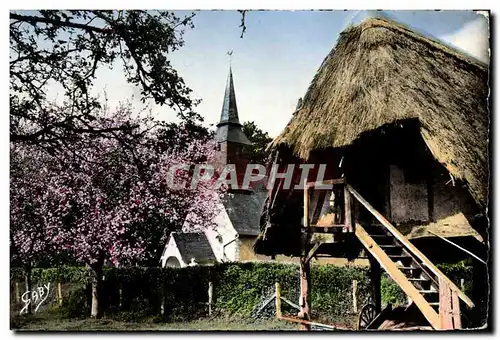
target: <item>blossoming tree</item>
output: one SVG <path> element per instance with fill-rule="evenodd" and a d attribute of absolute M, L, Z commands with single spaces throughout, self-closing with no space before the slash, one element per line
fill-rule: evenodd
<path fill-rule="evenodd" d="M 12 249 L 25 260 L 28 252 L 53 254 L 63 252 L 70 254 L 79 262 L 87 265 L 92 275 L 92 300 L 91 317 L 100 316 L 99 303 L 100 284 L 104 262 L 108 260 L 117 265 L 130 265 L 149 255 L 145 251 L 148 247 L 149 235 L 159 228 L 179 228 L 188 212 L 198 217 L 198 225 L 208 228 L 213 227 L 212 220 L 217 212 L 214 198 L 224 190 L 213 191 L 209 182 L 201 180 L 195 188 L 185 184 L 181 190 L 178 185 L 190 180 L 190 165 L 209 160 L 214 148 L 207 140 L 192 139 L 181 148 L 174 146 L 158 150 L 155 141 L 156 136 L 148 124 L 140 121 L 141 130 L 131 138 L 131 134 L 109 138 L 95 135 L 74 145 L 71 151 L 52 157 L 39 158 L 45 173 L 26 181 L 22 172 L 17 173 L 21 178 L 14 180 L 15 187 L 11 186 L 12 204 L 11 214 L 16 227 L 11 232 Z M 34 215 L 25 214 L 18 206 L 22 200 L 37 209 Z M 189 132 L 184 130 L 186 124 L 179 124 L 178 138 L 186 138 Z M 26 157 L 38 157 L 31 147 Z M 35 238 L 29 231 L 38 227 Z M 37 192 L 32 190 L 32 185 L 41 187 Z"/>

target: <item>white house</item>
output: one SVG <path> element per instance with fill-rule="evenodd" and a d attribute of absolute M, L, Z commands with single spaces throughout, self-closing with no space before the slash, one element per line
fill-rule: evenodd
<path fill-rule="evenodd" d="M 263 191 L 242 191 L 228 193 L 217 203 L 220 212 L 215 219 L 216 227 L 196 232 L 190 231 L 184 224 L 182 232 L 172 232 L 163 251 L 161 259 L 161 267 L 184 267 L 193 261 L 197 264 L 206 264 L 218 262 L 228 262 L 252 260 L 257 258 L 252 248 L 253 243 L 259 234 L 259 224 L 260 216 L 266 195 Z"/>

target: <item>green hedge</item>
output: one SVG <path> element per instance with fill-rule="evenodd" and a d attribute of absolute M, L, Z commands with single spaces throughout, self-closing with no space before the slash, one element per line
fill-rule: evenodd
<path fill-rule="evenodd" d="M 101 302 L 106 315 L 117 315 L 128 320 L 160 315 L 163 307 L 165 318 L 179 320 L 198 317 L 207 315 L 207 299 L 208 282 L 212 280 L 214 288 L 214 311 L 220 315 L 250 316 L 260 301 L 273 291 L 275 282 L 280 282 L 283 296 L 296 304 L 299 296 L 299 267 L 295 264 L 271 263 L 254 262 L 256 263 L 219 264 L 214 266 L 199 266 L 183 268 L 153 268 L 133 267 L 105 268 L 101 297 Z M 358 306 L 362 307 L 368 300 L 371 293 L 371 288 L 367 267 L 340 267 L 332 265 L 313 265 L 311 271 L 312 288 L 311 293 L 311 303 L 314 316 L 333 320 L 353 314 L 352 281 L 358 280 Z M 90 276 L 86 267 L 61 267 L 46 269 L 36 269 L 32 271 L 33 283 L 61 282 L 70 284 L 75 287 L 64 299 L 64 308 L 68 316 L 84 316 L 90 308 Z M 382 279 L 382 304 L 406 304 L 405 295 L 391 279 L 384 275 Z M 459 284 L 461 278 L 465 279 L 466 294 L 472 288 L 472 269 L 461 264 L 453 266 L 441 266 L 442 271 L 449 276 L 451 280 Z M 24 281 L 23 272 L 17 269 L 11 269 L 11 281 Z"/>

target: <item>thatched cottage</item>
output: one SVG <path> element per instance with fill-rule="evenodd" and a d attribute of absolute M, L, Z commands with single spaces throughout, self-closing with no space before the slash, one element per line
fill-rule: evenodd
<path fill-rule="evenodd" d="M 336 45 L 323 62 L 285 129 L 274 141 L 275 163 L 280 164 L 282 173 L 291 164 L 327 164 L 323 182 L 338 184 L 329 191 L 312 189 L 317 178 L 313 171 L 307 179 L 311 184 L 302 184 L 300 171 L 294 174 L 292 189 L 285 189 L 284 180 L 278 180 L 268 195 L 261 219 L 261 234 L 254 246 L 256 253 L 270 255 L 282 254 L 300 257 L 301 282 L 300 317 L 307 319 L 310 312 L 309 291 L 311 283 L 309 261 L 320 256 L 351 258 L 362 256 L 370 259 L 372 282 L 375 286 L 374 311 L 381 312 L 380 270 L 381 266 L 403 290 L 433 329 L 458 329 L 462 327 L 459 299 L 469 307 L 486 305 L 487 281 L 482 259 L 486 258 L 488 232 L 489 153 L 488 66 L 451 48 L 436 40 L 417 33 L 405 26 L 384 18 L 371 18 L 342 32 Z M 473 301 L 432 263 L 470 259 L 471 251 L 476 256 Z"/>
<path fill-rule="evenodd" d="M 299 163 L 328 164 L 327 178 L 344 178 L 379 211 L 410 239 L 440 236 L 447 238 L 460 238 L 470 246 L 480 248 L 487 235 L 486 208 L 488 204 L 489 168 L 488 66 L 437 41 L 421 35 L 402 25 L 386 19 L 372 18 L 342 32 L 336 45 L 322 63 L 300 105 L 284 130 L 274 141 L 278 162 L 284 164 Z M 302 193 L 275 190 L 269 194 L 274 204 L 265 213 L 267 221 L 262 224 L 263 235 L 255 247 L 257 252 L 270 255 L 278 253 L 297 254 L 302 216 Z M 361 221 L 371 218 L 357 208 L 355 218 Z"/>

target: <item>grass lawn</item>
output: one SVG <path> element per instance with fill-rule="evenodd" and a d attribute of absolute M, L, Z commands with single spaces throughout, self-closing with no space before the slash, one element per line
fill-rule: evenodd
<path fill-rule="evenodd" d="M 98 320 L 90 319 L 65 319 L 53 312 L 45 312 L 30 316 L 11 316 L 11 329 L 18 331 L 180 331 L 184 330 L 195 331 L 274 331 L 282 330 L 287 331 L 299 330 L 297 324 L 275 319 L 265 319 L 259 320 L 230 318 L 226 319 L 220 318 L 207 318 L 184 322 L 179 322 L 159 323 L 150 321 L 138 322 L 128 322 L 115 320 L 108 318 L 103 318 Z"/>

